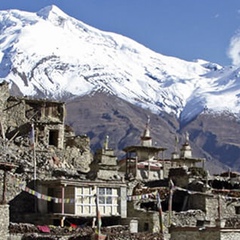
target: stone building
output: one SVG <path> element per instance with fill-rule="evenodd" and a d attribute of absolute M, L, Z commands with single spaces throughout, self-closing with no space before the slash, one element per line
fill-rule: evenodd
<path fill-rule="evenodd" d="M 42 200 L 38 200 L 38 210 L 40 217 L 48 216 L 49 224 L 62 220 L 64 222 L 73 222 L 79 224 L 90 224 L 96 217 L 96 201 L 98 201 L 98 208 L 101 214 L 103 223 L 107 225 L 120 224 L 122 220 L 127 217 L 127 187 L 124 179 L 119 176 L 117 163 L 113 150 L 108 148 L 108 137 L 107 137 L 103 147 L 97 151 L 93 161 L 89 166 L 89 170 L 85 174 L 81 174 L 78 179 L 60 179 L 39 181 L 37 185 L 38 191 L 47 196 L 51 196 L 51 203 Z"/>
<path fill-rule="evenodd" d="M 114 154 L 114 150 L 110 148 L 109 147 L 109 136 L 106 136 L 106 137 L 103 148 L 97 150 L 94 156 L 94 160 L 92 162 L 90 166 L 91 167 L 91 171 L 89 175 L 90 178 L 95 178 L 103 180 L 119 180 L 123 179 L 123 175 L 122 177 L 118 170 L 119 168 L 117 160 L 117 158 Z"/>
<path fill-rule="evenodd" d="M 102 221 L 114 224 L 118 224 L 121 222 L 121 218 L 126 218 L 127 213 L 126 210 L 126 184 L 119 182 L 111 182 L 83 180 L 73 180 L 69 179 L 65 180 L 58 179 L 56 180 L 43 181 L 38 184 L 39 192 L 48 196 L 52 196 L 52 200 L 51 202 L 40 200 L 38 202 L 38 210 L 41 216 L 48 216 L 48 224 L 58 223 L 56 222 L 61 219 L 68 220 L 65 222 L 73 222 L 79 225 L 89 223 L 91 224 L 96 215 L 96 201 L 98 201 L 100 214 L 101 212 Z"/>
<path fill-rule="evenodd" d="M 152 142 L 148 120 L 141 141 L 141 145 L 137 146 L 130 146 L 125 148 L 126 155 L 126 159 L 119 161 L 120 169 L 125 175 L 128 185 L 128 194 L 132 196 L 130 201 L 128 201 L 128 218 L 138 220 L 138 231 L 163 231 L 166 239 L 175 239 L 179 235 L 187 234 L 184 239 L 189 239 L 193 231 L 201 239 L 212 239 L 206 238 L 208 229 L 203 232 L 195 230 L 202 227 L 211 229 L 215 232 L 212 236 L 217 239 L 224 239 L 223 236 L 238 236 L 238 229 L 230 224 L 233 223 L 238 226 L 238 218 L 240 211 L 239 203 L 240 195 L 237 194 L 239 190 L 239 174 L 226 173 L 219 176 L 210 176 L 204 168 L 205 159 L 193 157 L 188 132 L 184 142 L 179 150 L 176 145 L 171 159 L 164 159 L 157 155 L 166 149 L 152 146 Z M 161 218 L 159 215 L 159 208 L 156 196 L 158 192 L 161 199 Z M 171 225 L 171 237 L 167 231 Z M 223 229 L 219 229 L 219 221 Z M 182 231 L 182 229 L 187 229 L 190 231 Z"/>
<path fill-rule="evenodd" d="M 78 224 L 85 222 L 91 222 L 96 215 L 96 206 L 95 199 L 98 198 L 99 202 L 99 209 L 103 218 L 103 223 L 108 222 L 119 224 L 121 218 L 126 218 L 127 211 L 126 204 L 126 185 L 122 178 L 118 175 L 117 159 L 114 155 L 113 150 L 108 148 L 107 143 L 93 156 L 90 149 L 90 140 L 86 135 L 76 136 L 74 132 L 70 127 L 65 125 L 65 119 L 66 111 L 64 102 L 51 101 L 44 99 L 34 99 L 23 97 L 14 97 L 9 94 L 8 84 L 3 82 L 0 86 L 0 104 L 1 116 L 0 120 L 1 126 L 0 130 L 1 136 L 1 157 L 4 161 L 16 164 L 16 172 L 12 174 L 18 193 L 9 182 L 8 185 L 7 200 L 10 206 L 10 221 L 17 222 L 28 222 L 38 224 L 50 224 L 63 222 L 67 224 L 69 220 L 73 221 Z"/>
<path fill-rule="evenodd" d="M 187 132 L 185 136 L 185 141 L 182 145 L 180 152 L 178 151 L 177 146 L 175 146 L 175 150 L 172 154 L 171 162 L 175 164 L 172 164 L 172 167 L 183 167 L 187 168 L 196 167 L 198 163 L 202 163 L 201 167 L 204 168 L 204 164 L 205 160 L 203 159 L 193 157 L 192 152 L 192 150 L 189 141 L 189 135 Z"/>
<path fill-rule="evenodd" d="M 157 207 L 156 195 L 159 191 L 162 199 L 166 199 L 165 193 L 165 190 L 161 190 L 162 188 L 167 186 L 167 178 L 169 170 L 171 167 L 171 161 L 163 158 L 166 148 L 159 147 L 152 144 L 152 139 L 150 131 L 149 119 L 148 118 L 143 134 L 140 138 L 140 145 L 130 146 L 123 149 L 126 153 L 126 158 L 119 161 L 119 171 L 122 173 L 126 180 L 128 185 L 128 193 L 129 197 L 127 205 L 127 219 L 129 222 L 134 221 L 137 225 L 137 230 L 141 232 L 160 232 L 160 224 L 159 213 Z"/>
<path fill-rule="evenodd" d="M 125 173 L 125 177 L 128 179 L 132 178 L 141 181 L 146 181 L 164 179 L 167 173 L 166 169 L 169 162 L 163 160 L 163 152 L 167 149 L 162 147 L 152 146 L 152 139 L 150 133 L 149 122 L 149 118 L 147 123 L 142 136 L 141 137 L 141 144 L 134 146 L 129 146 L 123 149 L 126 153 L 126 158 L 118 162 L 120 166 L 120 171 Z"/>
<path fill-rule="evenodd" d="M 33 99 L 20 97 L 14 97 L 9 95 L 8 84 L 3 82 L 1 85 L 1 101 L 0 109 L 3 114 L 1 114 L 1 135 L 9 139 L 13 137 L 22 136 L 27 135 L 31 130 L 33 124 L 34 127 L 36 144 L 42 144 L 45 146 L 52 145 L 58 148 L 63 148 L 64 142 L 64 132 L 65 108 L 65 104 L 61 102 L 54 101 Z"/>

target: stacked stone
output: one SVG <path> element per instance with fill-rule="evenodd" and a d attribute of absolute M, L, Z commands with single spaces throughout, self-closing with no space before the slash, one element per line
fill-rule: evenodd
<path fill-rule="evenodd" d="M 5 204 L 1 204 L 3 205 L 0 205 L 0 233 L 1 239 L 6 240 L 4 239 L 8 239 L 8 235 L 9 219 L 9 205 Z"/>

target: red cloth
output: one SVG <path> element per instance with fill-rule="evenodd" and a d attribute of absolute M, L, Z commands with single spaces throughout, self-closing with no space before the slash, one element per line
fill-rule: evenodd
<path fill-rule="evenodd" d="M 44 233 L 50 233 L 50 228 L 47 226 L 37 226 L 37 227 L 39 230 L 40 231 Z"/>
<path fill-rule="evenodd" d="M 73 228 L 77 228 L 77 225 L 76 224 L 72 224 L 71 222 L 70 226 Z"/>

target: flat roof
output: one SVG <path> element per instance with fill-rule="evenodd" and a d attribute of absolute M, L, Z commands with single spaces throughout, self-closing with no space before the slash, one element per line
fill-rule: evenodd
<path fill-rule="evenodd" d="M 125 148 L 124 147 L 123 151 L 128 152 L 136 152 L 138 150 L 142 150 L 155 152 L 164 151 L 168 149 L 166 148 L 161 147 L 145 146 L 129 146 Z"/>
<path fill-rule="evenodd" d="M 115 187 L 126 186 L 126 183 L 125 183 L 121 181 L 115 181 L 111 180 L 107 181 L 101 181 L 95 180 L 97 181 L 83 180 L 65 179 L 55 179 L 51 180 L 44 180 L 38 181 L 40 184 L 48 186 L 60 186 L 64 185 L 69 186 L 74 186 L 78 187 L 85 186 L 96 186 L 111 187 Z"/>

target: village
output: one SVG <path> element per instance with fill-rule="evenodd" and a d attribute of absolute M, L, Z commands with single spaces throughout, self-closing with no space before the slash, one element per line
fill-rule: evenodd
<path fill-rule="evenodd" d="M 89 137 L 85 135 L 77 136 L 71 128 L 65 124 L 66 111 L 64 102 L 10 96 L 8 83 L 4 82 L 0 84 L 0 158 L 1 189 L 2 197 L 0 207 L 0 230 L 2 239 L 167 239 L 171 240 L 182 239 L 209 239 L 213 240 L 222 239 L 240 239 L 240 173 L 230 171 L 212 176 L 205 168 L 205 160 L 194 156 L 189 142 L 189 134 L 185 132 L 185 138 L 179 147 L 176 139 L 175 150 L 169 158 L 165 157 L 166 148 L 154 145 L 151 136 L 151 124 L 150 119 L 146 117 L 146 124 L 139 139 L 139 144 L 124 148 L 125 155 L 124 159 L 117 159 L 113 150 L 108 146 L 111 140 L 107 135 L 101 149 L 92 154 Z M 122 229 L 127 229 L 130 237 L 120 237 Z M 64 229 L 57 238 L 57 229 Z"/>

